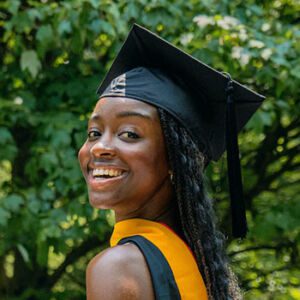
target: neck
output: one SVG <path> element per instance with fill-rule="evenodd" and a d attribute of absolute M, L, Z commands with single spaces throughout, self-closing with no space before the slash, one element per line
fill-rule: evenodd
<path fill-rule="evenodd" d="M 174 205 L 170 205 L 172 206 L 168 206 L 167 208 L 154 218 L 152 220 L 156 222 L 164 223 L 165 224 L 171 228 L 180 236 L 184 235 L 182 233 L 179 217 L 178 213 Z"/>

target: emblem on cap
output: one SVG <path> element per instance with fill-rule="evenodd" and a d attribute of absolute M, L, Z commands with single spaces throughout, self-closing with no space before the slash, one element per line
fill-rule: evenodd
<path fill-rule="evenodd" d="M 108 88 L 105 92 L 104 94 L 109 95 L 125 96 L 126 88 L 126 73 L 125 73 L 121 75 L 112 80 Z"/>

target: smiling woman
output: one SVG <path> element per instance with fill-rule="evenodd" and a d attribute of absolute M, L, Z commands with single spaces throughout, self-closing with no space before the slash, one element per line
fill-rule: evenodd
<path fill-rule="evenodd" d="M 103 209 L 114 209 L 117 222 L 123 220 L 135 217 L 145 217 L 150 219 L 154 217 L 169 204 L 172 189 L 169 179 L 168 168 L 163 136 L 156 108 L 140 101 L 124 98 L 101 98 L 97 104 L 91 117 L 88 128 L 88 139 L 80 151 L 79 156 L 82 169 L 88 185 L 90 203 L 95 207 Z"/>
<path fill-rule="evenodd" d="M 238 237 L 245 236 L 247 228 L 243 203 L 236 133 L 241 129 L 264 99 L 260 96 L 189 56 L 143 28 L 135 25 L 98 91 L 100 97 L 91 116 L 88 127 L 88 138 L 79 153 L 79 160 L 88 188 L 90 202 L 95 208 L 115 210 L 116 222 L 109 248 L 97 255 L 89 264 L 87 271 L 87 300 L 102 299 L 172 299 L 211 299 L 220 300 L 241 298 L 239 288 L 227 262 L 222 247 L 223 237 L 216 229 L 211 201 L 206 195 L 203 183 L 203 172 L 210 160 L 217 160 L 227 148 L 230 189 L 232 204 L 233 234 Z"/>

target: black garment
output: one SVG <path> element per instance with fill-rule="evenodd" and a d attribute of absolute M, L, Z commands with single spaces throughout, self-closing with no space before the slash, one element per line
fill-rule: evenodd
<path fill-rule="evenodd" d="M 167 261 L 164 256 L 158 248 L 152 243 L 148 240 L 141 236 L 137 235 L 121 239 L 118 244 L 121 245 L 127 243 L 134 243 L 140 250 L 143 254 L 146 260 L 151 276 L 156 300 L 179 300 L 181 299 L 179 291 L 176 283 L 174 277 L 173 273 Z"/>

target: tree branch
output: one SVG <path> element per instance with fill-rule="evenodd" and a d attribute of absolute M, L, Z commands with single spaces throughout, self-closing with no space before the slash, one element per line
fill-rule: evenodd
<path fill-rule="evenodd" d="M 252 251 L 267 250 L 278 250 L 283 248 L 287 248 L 293 246 L 293 243 L 284 243 L 276 245 L 272 246 L 270 245 L 266 245 L 254 246 L 250 247 L 236 251 L 231 252 L 227 255 L 230 257 L 232 257 L 239 254 Z"/>
<path fill-rule="evenodd" d="M 250 189 L 246 195 L 247 202 L 245 203 L 251 202 L 251 198 L 252 199 L 258 195 L 261 191 L 267 190 L 269 189 L 272 182 L 279 177 L 284 173 L 288 171 L 293 171 L 300 167 L 300 163 L 292 164 L 292 160 L 295 158 L 292 156 L 290 156 L 287 162 L 276 172 L 274 172 L 266 177 L 263 173 L 257 181 L 258 184 L 254 185 L 252 189 Z"/>
<path fill-rule="evenodd" d="M 289 271 L 293 269 L 297 270 L 295 266 L 296 265 L 289 264 L 288 265 L 284 265 L 282 266 L 271 270 L 263 271 L 260 269 L 252 269 L 250 270 L 254 272 L 259 276 L 264 277 L 264 278 L 276 272 L 280 272 L 289 270 Z M 257 282 L 257 278 L 253 279 L 243 280 L 242 283 L 243 286 L 249 286 L 250 283 L 254 281 Z M 264 290 L 263 286 L 264 287 L 268 287 L 267 286 L 266 280 L 263 280 L 261 284 L 257 287 L 256 285 L 255 289 Z M 291 286 L 291 284 L 287 282 L 287 286 Z M 247 289 L 249 290 L 253 289 L 251 288 Z"/>
<path fill-rule="evenodd" d="M 71 279 L 72 282 L 77 284 L 80 287 L 84 289 L 86 288 L 84 281 L 78 279 L 77 277 L 73 276 L 74 275 L 70 273 L 66 273 L 66 276 Z"/>

